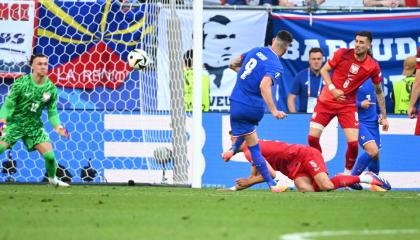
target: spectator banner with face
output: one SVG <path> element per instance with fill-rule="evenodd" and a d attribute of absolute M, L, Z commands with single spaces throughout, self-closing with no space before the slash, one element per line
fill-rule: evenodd
<path fill-rule="evenodd" d="M 373 57 L 377 60 L 382 70 L 384 89 L 388 112 L 393 112 L 393 107 L 391 99 L 392 87 L 392 82 L 402 78 L 403 61 L 406 57 L 415 55 L 417 47 L 420 43 L 419 33 L 420 31 L 420 11 L 408 11 L 400 12 L 393 10 L 392 11 L 369 13 L 323 14 L 317 14 L 310 16 L 305 13 L 273 13 L 273 34 L 279 30 L 286 30 L 292 33 L 294 38 L 292 45 L 284 56 L 284 63 L 287 70 L 283 78 L 284 83 L 281 83 L 279 95 L 282 97 L 278 105 L 283 106 L 287 106 L 287 93 L 295 74 L 304 68 L 308 67 L 308 60 L 309 52 L 312 47 L 322 47 L 325 57 L 324 61 L 331 57 L 338 48 L 354 48 L 355 33 L 362 30 L 371 31 L 373 35 L 372 48 Z"/>
<path fill-rule="evenodd" d="M 229 97 L 236 81 L 236 73 L 228 68 L 229 61 L 254 47 L 263 46 L 265 39 L 268 15 L 266 11 L 244 11 L 222 10 L 205 10 L 203 16 L 203 63 L 210 76 L 210 110 L 229 110 Z M 170 17 L 169 11 L 161 10 L 159 18 L 159 45 L 157 55 L 158 71 L 158 109 L 163 110 L 169 109 L 169 66 L 168 47 L 167 42 L 172 40 L 167 38 L 167 24 L 163 23 Z M 177 12 L 180 20 L 182 32 L 182 43 L 183 53 L 192 48 L 192 12 L 187 10 Z"/>
<path fill-rule="evenodd" d="M 32 53 L 34 30 L 35 6 L 35 1 L 2 0 L 0 0 L 0 77 L 14 77 L 25 74 L 29 71 L 29 67 L 27 65 L 27 61 L 30 57 Z"/>

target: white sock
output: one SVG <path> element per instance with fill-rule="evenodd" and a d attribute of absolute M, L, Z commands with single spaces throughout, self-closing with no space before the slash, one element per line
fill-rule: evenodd
<path fill-rule="evenodd" d="M 343 175 L 350 175 L 351 174 L 351 170 L 350 170 L 346 168 L 345 168 L 343 173 L 345 174 Z"/>
<path fill-rule="evenodd" d="M 371 175 L 367 174 L 363 174 L 359 176 L 360 180 L 360 182 L 365 183 L 371 184 L 373 179 L 373 177 Z"/>

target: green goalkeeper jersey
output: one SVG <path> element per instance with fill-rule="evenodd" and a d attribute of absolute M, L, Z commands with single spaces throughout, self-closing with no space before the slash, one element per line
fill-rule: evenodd
<path fill-rule="evenodd" d="M 46 108 L 48 109 L 48 116 L 49 120 L 54 127 L 60 124 L 57 112 L 57 88 L 47 77 L 42 85 L 35 84 L 31 74 L 29 74 L 16 79 L 0 111 L 0 119 L 6 119 L 7 124 L 16 124 L 27 129 L 43 127 L 43 124 L 41 120 L 42 111 Z"/>

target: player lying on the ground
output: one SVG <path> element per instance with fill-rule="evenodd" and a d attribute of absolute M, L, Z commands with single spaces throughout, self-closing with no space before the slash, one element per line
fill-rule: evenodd
<path fill-rule="evenodd" d="M 372 173 L 367 173 L 360 176 L 338 175 L 330 179 L 322 155 L 317 149 L 308 146 L 297 144 L 289 144 L 285 142 L 260 140 L 259 142 L 262 154 L 266 160 L 272 177 L 275 178 L 275 171 L 279 171 L 293 181 L 297 189 L 302 192 L 323 191 L 327 191 L 349 186 L 358 183 L 364 183 L 376 185 L 386 190 L 390 190 L 391 187 L 388 181 Z M 236 180 L 236 185 L 230 190 L 241 190 L 249 187 L 253 185 L 265 181 L 254 166 L 252 166 L 251 175 L 247 178 L 241 178 Z M 246 145 L 242 144 L 241 149 L 245 154 L 247 160 L 251 162 L 250 153 Z M 223 158 L 227 162 L 231 158 Z M 224 154 L 221 156 L 228 156 L 228 154 Z M 236 140 L 233 137 L 232 141 Z"/>
<path fill-rule="evenodd" d="M 65 187 L 70 185 L 61 181 L 56 177 L 57 164 L 49 137 L 44 128 L 41 118 L 43 109 L 48 108 L 48 118 L 57 133 L 62 136 L 69 137 L 67 130 L 61 126 L 57 111 L 57 91 L 56 86 L 47 78 L 48 68 L 48 59 L 45 55 L 40 54 L 31 56 L 30 63 L 32 70 L 32 74 L 28 74 L 21 77 L 14 81 L 13 85 L 0 111 L 0 154 L 4 152 L 7 148 L 11 148 L 21 138 L 29 151 L 37 150 L 44 158 L 49 183 L 56 186 Z"/>

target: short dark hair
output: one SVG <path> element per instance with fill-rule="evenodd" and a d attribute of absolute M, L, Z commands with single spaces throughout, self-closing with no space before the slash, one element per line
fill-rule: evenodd
<path fill-rule="evenodd" d="M 185 66 L 189 68 L 192 68 L 193 62 L 193 50 L 191 49 L 189 50 L 188 51 L 184 53 L 183 58 Z"/>
<path fill-rule="evenodd" d="M 369 31 L 360 31 L 356 33 L 356 36 L 360 36 L 367 37 L 371 43 L 372 41 L 372 33 Z"/>
<path fill-rule="evenodd" d="M 292 34 L 287 31 L 283 30 L 277 33 L 276 37 L 285 42 L 290 43 L 293 41 L 293 37 Z"/>
<path fill-rule="evenodd" d="M 29 62 L 29 65 L 32 65 L 35 59 L 38 58 L 48 58 L 46 55 L 38 53 L 39 54 L 35 54 L 31 55 Z"/>
<path fill-rule="evenodd" d="M 324 54 L 322 49 L 318 47 L 314 47 L 310 49 L 309 54 L 310 55 L 312 53 L 320 52 L 323 56 Z"/>
<path fill-rule="evenodd" d="M 212 17 L 211 17 L 207 22 L 203 23 L 203 29 L 205 28 L 204 27 L 207 23 L 214 22 L 218 23 L 225 26 L 231 22 L 231 20 L 225 16 L 221 15 L 216 15 Z M 208 34 L 205 33 L 204 30 L 203 30 L 203 49 L 205 48 L 204 43 L 206 38 Z"/>

